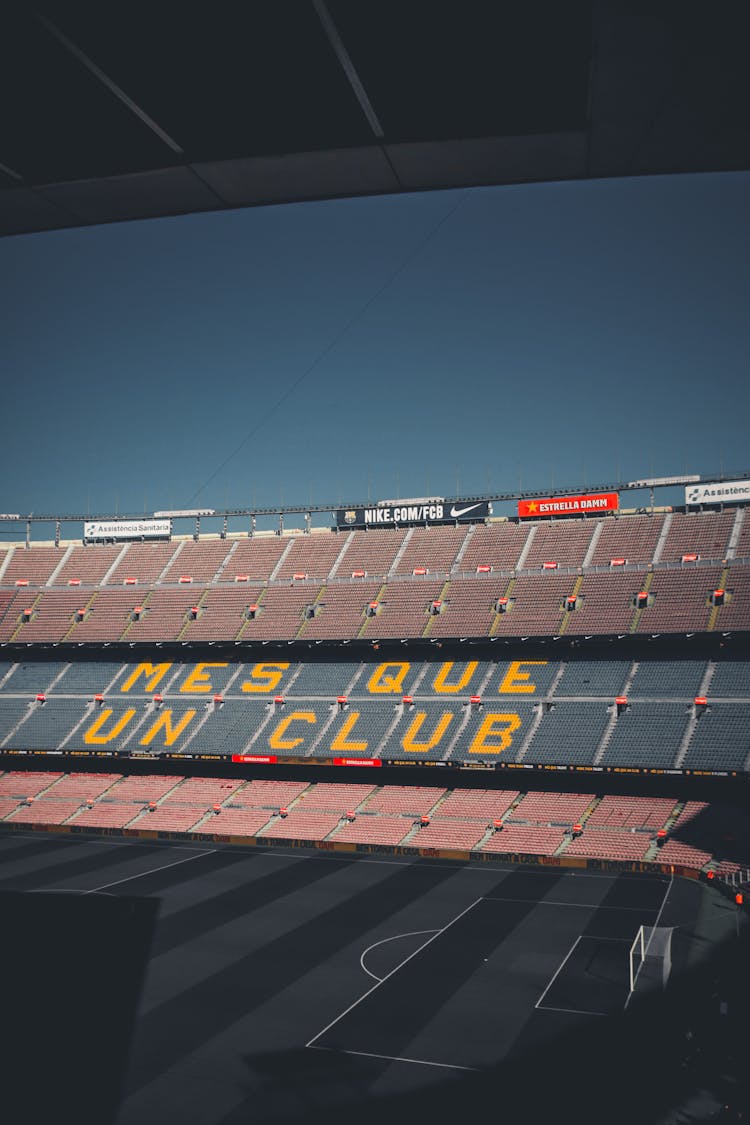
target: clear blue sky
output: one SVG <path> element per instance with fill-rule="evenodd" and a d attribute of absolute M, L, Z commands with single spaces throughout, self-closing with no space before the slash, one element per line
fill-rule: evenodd
<path fill-rule="evenodd" d="M 456 496 L 524 488 L 563 491 L 570 486 L 687 472 L 750 470 L 750 315 L 750 174 L 738 173 L 506 187 L 288 205 L 0 239 L 0 451 L 0 512 L 144 513 L 167 507 L 246 507 L 340 502 L 431 494 Z"/>

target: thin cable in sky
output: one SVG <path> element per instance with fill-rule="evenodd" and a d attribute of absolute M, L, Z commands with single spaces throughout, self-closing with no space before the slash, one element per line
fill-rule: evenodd
<path fill-rule="evenodd" d="M 443 216 L 434 225 L 416 246 L 406 254 L 395 269 L 344 325 L 328 345 L 319 352 L 311 362 L 265 412 L 246 434 L 235 448 L 218 466 L 186 502 L 186 507 L 191 507 L 200 495 L 230 463 L 302 384 L 322 361 L 331 353 L 344 337 L 403 271 L 423 250 L 466 200 L 470 192 L 464 191 Z"/>

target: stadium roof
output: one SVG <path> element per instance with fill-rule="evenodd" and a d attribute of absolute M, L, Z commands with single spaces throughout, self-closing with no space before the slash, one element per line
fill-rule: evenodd
<path fill-rule="evenodd" d="M 460 0 L 249 0 L 244 5 L 176 6 L 138 2 L 114 7 L 87 0 L 41 1 L 34 7 L 18 6 L 5 12 L 0 75 L 6 112 L 0 148 L 0 235 L 272 203 L 465 186 L 668 173 L 747 169 L 750 165 L 750 70 L 745 63 L 749 12 L 743 4 L 610 4 L 600 0 L 526 0 L 525 4 Z"/>

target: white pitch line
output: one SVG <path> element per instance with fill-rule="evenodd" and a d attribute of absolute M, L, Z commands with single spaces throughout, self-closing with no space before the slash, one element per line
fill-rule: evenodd
<path fill-rule="evenodd" d="M 383 978 L 377 982 L 361 996 L 349 1006 L 304 1045 L 310 1048 L 315 1042 L 319 1038 L 351 1011 L 414 957 L 482 901 L 481 896 L 469 905 L 442 928 L 434 932 L 433 936 L 421 945 Z"/>
<path fill-rule="evenodd" d="M 360 965 L 364 972 L 375 980 L 380 982 L 385 978 L 380 978 L 365 967 L 364 960 L 365 956 L 373 949 L 380 945 L 408 936 L 415 936 L 428 933 L 436 933 L 434 929 L 427 930 L 406 932 L 387 937 L 376 942 L 367 947 L 360 956 Z"/>
<path fill-rule="evenodd" d="M 650 912 L 652 908 L 644 907 L 626 907 L 608 906 L 604 903 L 580 903 L 550 900 L 540 900 L 494 896 L 485 896 L 485 901 L 529 903 L 540 906 L 573 907 L 599 910 L 597 909 L 616 911 L 636 912 L 641 914 Z"/>
<path fill-rule="evenodd" d="M 378 1053 L 335 1048 L 323 1046 L 315 1046 L 308 1044 L 312 1049 L 329 1051 L 363 1057 L 376 1058 L 389 1061 L 394 1061 L 454 1070 L 478 1072 L 480 1068 L 459 1065 L 399 1056 L 392 1056 Z"/>
<path fill-rule="evenodd" d="M 582 935 L 579 935 L 576 939 L 568 952 L 563 959 L 541 995 L 535 1005 L 537 1009 L 561 971 L 581 940 Z"/>
<path fill-rule="evenodd" d="M 82 893 L 87 894 L 92 894 L 99 893 L 109 888 L 126 882 L 135 880 L 150 874 L 165 870 L 175 866 L 183 864 L 201 856 L 211 854 L 215 854 L 216 849 L 211 849 L 207 851 L 197 852 L 192 855 L 176 861 L 132 875 L 91 889 Z"/>

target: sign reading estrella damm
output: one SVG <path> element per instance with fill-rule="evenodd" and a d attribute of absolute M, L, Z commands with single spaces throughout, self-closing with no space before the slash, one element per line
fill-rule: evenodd
<path fill-rule="evenodd" d="M 596 514 L 617 511 L 619 507 L 619 494 L 615 492 L 524 500 L 518 501 L 518 517 L 540 518 L 564 515 Z"/>

